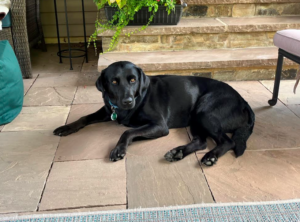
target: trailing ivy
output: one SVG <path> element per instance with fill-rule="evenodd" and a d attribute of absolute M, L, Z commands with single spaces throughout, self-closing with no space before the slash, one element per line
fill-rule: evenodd
<path fill-rule="evenodd" d="M 133 31 L 127 33 L 123 33 L 124 35 L 129 37 L 134 34 L 141 31 L 145 30 L 153 20 L 154 16 L 157 11 L 159 6 L 162 5 L 166 6 L 166 9 L 170 15 L 172 10 L 175 10 L 175 4 L 178 3 L 180 4 L 180 0 L 135 0 L 93 0 L 99 10 L 103 8 L 107 4 L 118 9 L 114 15 L 112 20 L 105 22 L 101 21 L 98 17 L 95 23 L 95 32 L 91 35 L 89 39 L 89 44 L 93 41 L 96 48 L 96 40 L 98 35 L 104 32 L 109 30 L 114 32 L 110 43 L 109 48 L 106 52 L 113 50 L 117 45 L 121 34 L 122 34 L 123 30 L 134 18 L 135 13 L 139 11 L 143 7 L 147 7 L 149 12 L 153 12 L 152 13 L 147 24 L 139 28 L 137 28 Z"/>

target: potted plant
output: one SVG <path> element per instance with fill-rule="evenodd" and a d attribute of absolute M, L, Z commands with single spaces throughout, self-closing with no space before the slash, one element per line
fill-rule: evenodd
<path fill-rule="evenodd" d="M 105 9 L 106 16 L 108 21 L 106 22 L 102 22 L 97 18 L 95 26 L 96 26 L 96 31 L 90 36 L 89 42 L 96 40 L 98 35 L 108 30 L 111 30 L 115 32 L 110 43 L 110 47 L 106 52 L 111 51 L 117 44 L 122 31 L 126 26 L 131 25 L 142 25 L 142 26 L 129 33 L 123 33 L 129 37 L 133 34 L 146 29 L 150 25 L 177 25 L 181 17 L 182 13 L 182 7 L 186 7 L 186 4 L 182 4 L 181 0 L 93 0 L 97 6 L 99 10 L 103 8 Z"/>

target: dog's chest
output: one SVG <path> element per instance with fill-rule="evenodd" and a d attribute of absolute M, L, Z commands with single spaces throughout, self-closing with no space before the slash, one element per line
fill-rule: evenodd
<path fill-rule="evenodd" d="M 143 125 L 147 124 L 145 120 L 139 115 L 135 113 L 129 113 L 126 115 L 123 114 L 125 113 L 120 113 L 117 118 L 117 121 L 118 123 L 128 127 L 132 127 L 134 128 L 139 127 Z"/>
<path fill-rule="evenodd" d="M 142 126 L 143 125 L 138 122 L 130 120 L 118 120 L 118 123 L 127 127 L 131 127 L 134 128 Z"/>

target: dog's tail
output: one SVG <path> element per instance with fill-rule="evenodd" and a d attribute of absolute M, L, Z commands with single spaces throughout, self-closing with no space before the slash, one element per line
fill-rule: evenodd
<path fill-rule="evenodd" d="M 237 129 L 233 134 L 232 139 L 235 143 L 236 145 L 234 149 L 234 150 L 236 157 L 242 156 L 246 148 L 246 143 L 253 131 L 255 119 L 255 115 L 253 111 L 247 102 L 246 103 L 245 110 L 248 114 L 248 123 L 243 127 Z"/>

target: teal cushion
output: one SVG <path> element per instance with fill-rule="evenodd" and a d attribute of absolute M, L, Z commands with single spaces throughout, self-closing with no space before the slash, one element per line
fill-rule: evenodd
<path fill-rule="evenodd" d="M 7 40 L 3 41 L 0 41 L 0 125 L 8 123 L 15 119 L 22 109 L 24 89 L 22 75 L 17 59 L 12 48 Z"/>
<path fill-rule="evenodd" d="M 10 11 L 4 18 L 2 21 L 2 27 L 5 28 L 11 27 L 11 16 Z"/>

